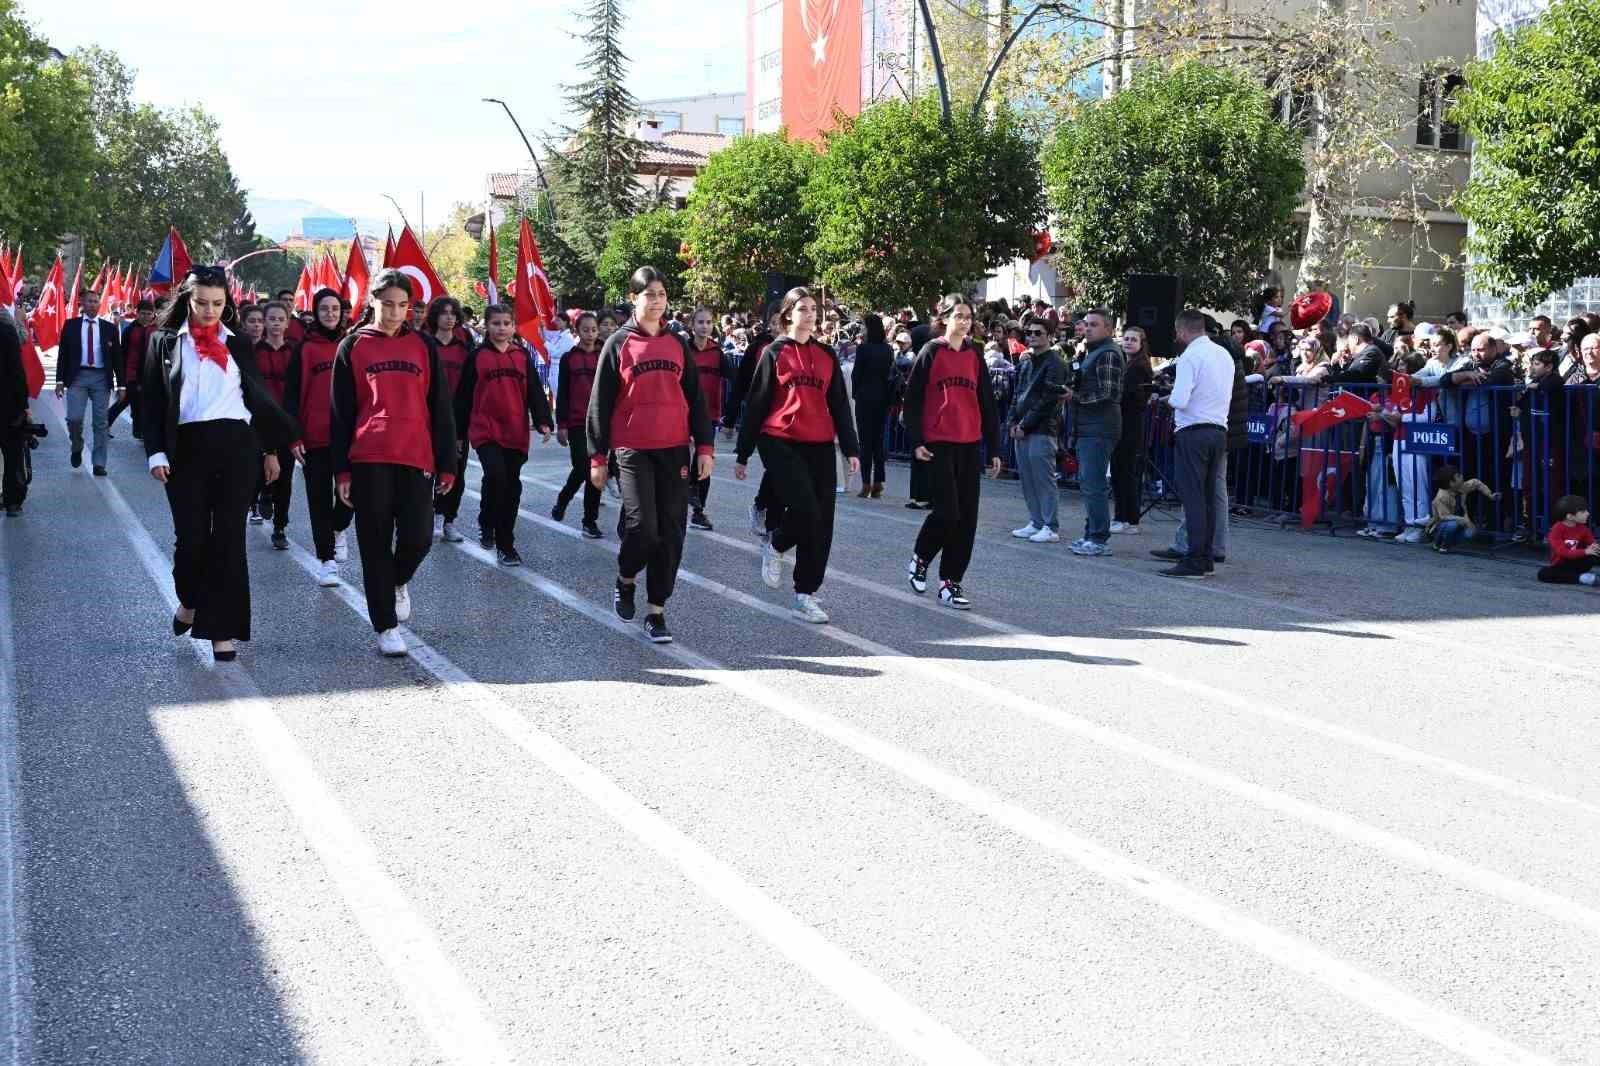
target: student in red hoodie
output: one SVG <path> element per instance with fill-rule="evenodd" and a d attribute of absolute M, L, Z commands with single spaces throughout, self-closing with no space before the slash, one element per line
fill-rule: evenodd
<path fill-rule="evenodd" d="M 666 327 L 667 294 L 661 273 L 646 265 L 636 270 L 628 283 L 634 316 L 608 340 L 602 352 L 586 418 L 592 482 L 598 490 L 607 482 L 607 456 L 614 451 L 621 491 L 619 573 L 614 592 L 614 606 L 621 619 L 634 618 L 636 575 L 646 569 L 647 603 L 644 630 L 653 643 L 671 642 L 663 609 L 674 588 L 686 530 L 687 500 L 691 477 L 710 477 L 714 466 L 714 432 L 700 394 L 699 381 L 688 346 Z"/>
<path fill-rule="evenodd" d="M 121 346 L 126 361 L 123 379 L 126 387 L 123 399 L 116 402 L 108 411 L 107 426 L 113 426 L 123 409 L 128 409 L 135 440 L 142 440 L 142 424 L 140 398 L 143 360 L 147 350 L 149 338 L 155 327 L 156 317 L 155 303 L 151 298 L 139 299 L 135 319 L 123 328 Z"/>
<path fill-rule="evenodd" d="M 285 375 L 285 407 L 301 424 L 304 437 L 293 446 L 301 459 L 314 547 L 321 566 L 317 581 L 323 587 L 335 587 L 340 583 L 338 562 L 347 558 L 346 533 L 354 514 L 338 497 L 335 486 L 330 433 L 331 376 L 337 349 L 341 338 L 339 296 L 332 288 L 322 288 L 314 295 L 315 319 L 290 358 Z"/>
<path fill-rule="evenodd" d="M 386 268 L 378 273 L 369 287 L 371 323 L 357 328 L 340 342 L 334 363 L 330 409 L 331 448 L 339 498 L 354 511 L 368 613 L 384 656 L 404 656 L 407 648 L 396 626 L 412 616 L 408 585 L 432 545 L 432 496 L 447 493 L 453 485 L 457 449 L 452 404 L 433 338 L 405 324 L 413 300 L 409 281 L 401 271 Z"/>
<path fill-rule="evenodd" d="M 597 522 L 602 492 L 590 482 L 585 420 L 600 355 L 598 344 L 598 320 L 593 312 L 583 312 L 576 321 L 578 342 L 558 363 L 555 403 L 559 443 L 570 448 L 572 469 L 551 510 L 552 519 L 563 521 L 568 506 L 581 486 L 583 493 L 583 516 L 581 528 L 585 537 L 598 540 L 602 535 Z"/>
<path fill-rule="evenodd" d="M 454 400 L 455 424 L 467 432 L 458 449 L 464 454 L 467 443 L 478 451 L 484 485 L 480 518 L 485 548 L 494 546 L 501 566 L 513 567 L 522 564 L 515 547 L 515 528 L 521 496 L 520 472 L 528 457 L 531 423 L 547 442 L 553 430 L 553 419 L 533 355 L 528 349 L 515 343 L 516 329 L 513 310 L 505 304 L 492 304 L 484 311 L 487 339 L 464 363 Z"/>
<path fill-rule="evenodd" d="M 1539 569 L 1536 576 L 1539 582 L 1593 586 L 1598 582 L 1593 568 L 1600 565 L 1600 547 L 1588 526 L 1589 518 L 1588 504 L 1581 496 L 1567 495 L 1559 499 L 1553 507 L 1553 523 L 1547 539 L 1550 550 L 1550 564 Z"/>
<path fill-rule="evenodd" d="M 700 307 L 693 312 L 690 325 L 691 352 L 699 378 L 700 391 L 705 403 L 707 414 L 715 428 L 722 418 L 724 382 L 736 374 L 721 346 L 713 336 L 714 316 L 708 308 Z M 712 532 L 713 526 L 705 512 L 711 480 L 707 477 L 696 480 L 691 492 L 692 515 L 689 523 L 699 529 Z"/>
<path fill-rule="evenodd" d="M 286 406 L 286 383 L 289 365 L 296 349 L 286 336 L 290 310 L 283 304 L 273 301 L 264 305 L 264 334 L 255 347 L 258 367 L 266 386 L 280 406 Z M 286 533 L 292 496 L 293 455 L 288 447 L 278 452 L 282 475 L 262 490 L 257 502 L 257 512 L 273 521 L 272 545 L 275 549 L 286 550 L 289 546 Z"/>
<path fill-rule="evenodd" d="M 971 607 L 961 585 L 973 551 L 978 517 L 980 481 L 980 445 L 987 445 L 991 476 L 998 476 L 1000 465 L 998 418 L 988 370 L 981 352 L 969 336 L 974 321 L 973 306 L 965 297 L 953 294 L 942 298 L 937 312 L 945 333 L 926 342 L 911 366 L 904 403 L 904 422 L 915 457 L 927 464 L 933 506 L 919 533 L 906 575 L 914 592 L 926 593 L 928 568 L 934 556 L 941 554 L 939 603 L 962 611 Z"/>
<path fill-rule="evenodd" d="M 844 377 L 835 352 L 816 338 L 818 302 L 807 288 L 797 286 L 784 296 L 779 313 L 782 333 L 767 346 L 752 376 L 736 453 L 735 478 L 745 480 L 750 453 L 758 449 L 773 489 L 783 506 L 782 523 L 763 544 L 760 575 L 769 588 L 780 588 L 783 556 L 791 546 L 797 550 L 794 574 L 795 612 L 807 621 L 822 624 L 830 619 L 814 598 L 824 579 L 834 531 L 836 467 L 833 450 L 836 437 L 854 475 L 859 469 L 859 449 Z"/>
<path fill-rule="evenodd" d="M 471 337 L 462 326 L 464 317 L 460 303 L 451 296 L 439 296 L 430 303 L 424 320 L 427 332 L 437 341 L 441 369 L 445 375 L 451 397 L 456 395 L 463 368 L 475 350 Z M 454 528 L 465 486 L 466 451 L 462 448 L 455 469 L 456 480 L 450 492 L 437 499 L 436 519 L 439 524 L 434 534 L 447 543 L 460 543 L 465 537 Z M 465 440 L 467 428 L 466 423 L 457 423 L 457 441 Z"/>

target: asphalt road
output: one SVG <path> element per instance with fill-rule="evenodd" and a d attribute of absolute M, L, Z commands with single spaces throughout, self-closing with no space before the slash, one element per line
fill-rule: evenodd
<path fill-rule="evenodd" d="M 1592 591 L 1539 587 L 1526 566 L 1328 536 L 1236 527 L 1228 561 L 1210 582 L 1171 582 L 1145 552 L 1168 543 L 1174 518 L 1156 514 L 1110 558 L 1084 559 L 1008 536 L 1025 518 L 1016 483 L 987 482 L 966 615 L 909 594 L 902 573 L 920 515 L 903 509 L 905 468 L 891 469 L 890 501 L 840 500 L 825 627 L 806 626 L 761 582 L 744 514 L 756 482 L 736 483 L 725 444 L 710 502 L 717 533 L 691 531 L 666 648 L 610 614 L 617 505 L 608 499 L 597 544 L 547 517 L 567 451 L 537 446 L 526 472 L 520 570 L 502 570 L 474 543 L 436 546 L 414 584 L 408 659 L 381 659 L 364 615 L 354 557 L 338 590 L 317 589 L 299 479 L 287 553 L 251 533 L 255 636 L 232 667 L 169 631 L 171 517 L 124 420 L 104 480 L 70 469 L 54 403 L 38 408 L 52 424 L 24 518 L 0 521 L 0 780 L 9 813 L 0 850 L 0 1006 L 5 1064 L 796 1063 L 1600 1063 L 1600 753 Z M 1082 528 L 1075 495 L 1065 495 L 1064 532 Z"/>

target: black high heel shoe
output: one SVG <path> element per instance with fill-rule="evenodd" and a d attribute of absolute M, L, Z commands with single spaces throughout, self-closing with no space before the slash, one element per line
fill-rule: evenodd
<path fill-rule="evenodd" d="M 193 622 L 183 622 L 174 615 L 172 622 L 173 632 L 175 636 L 181 636 L 187 633 L 192 628 Z"/>
<path fill-rule="evenodd" d="M 234 662 L 237 658 L 237 649 L 223 651 L 213 647 L 214 662 Z"/>

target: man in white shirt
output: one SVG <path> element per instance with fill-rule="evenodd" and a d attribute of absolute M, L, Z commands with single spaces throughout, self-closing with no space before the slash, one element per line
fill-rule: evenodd
<path fill-rule="evenodd" d="M 1178 315 L 1175 334 L 1182 351 L 1177 361 L 1175 385 L 1167 401 L 1174 411 L 1175 435 L 1175 484 L 1184 507 L 1189 554 L 1172 567 L 1161 572 L 1164 576 L 1200 578 L 1214 573 L 1213 536 L 1218 517 L 1213 485 L 1226 461 L 1226 429 L 1235 369 L 1230 353 L 1207 337 L 1205 317 L 1191 308 Z"/>
<path fill-rule="evenodd" d="M 69 433 L 71 467 L 81 466 L 84 443 L 83 424 L 86 412 L 91 415 L 93 429 L 92 464 L 94 476 L 107 476 L 108 432 L 108 408 L 113 399 L 122 400 L 123 394 L 119 388 L 114 399 L 112 393 L 120 383 L 123 369 L 118 329 L 115 324 L 98 318 L 99 295 L 90 288 L 83 288 L 79 296 L 80 315 L 64 322 L 58 352 L 55 393 L 58 399 L 66 397 L 66 417 Z"/>

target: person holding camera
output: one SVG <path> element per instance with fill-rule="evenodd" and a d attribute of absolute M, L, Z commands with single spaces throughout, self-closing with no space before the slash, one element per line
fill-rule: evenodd
<path fill-rule="evenodd" d="M 0 482 L 0 495 L 7 517 L 20 517 L 27 492 L 24 451 L 31 445 L 28 438 L 31 419 L 28 406 L 28 386 L 21 358 L 21 335 L 9 312 L 0 307 L 0 460 L 3 464 L 3 478 Z"/>

